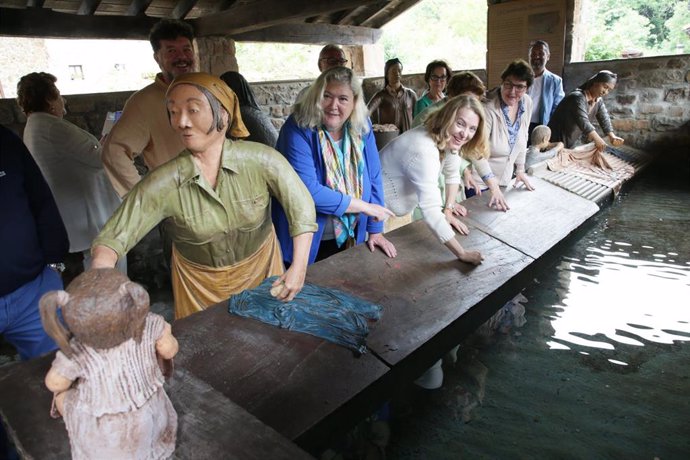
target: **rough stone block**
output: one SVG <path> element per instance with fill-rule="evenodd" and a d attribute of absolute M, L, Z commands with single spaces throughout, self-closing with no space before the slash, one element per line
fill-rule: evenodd
<path fill-rule="evenodd" d="M 639 109 L 641 114 L 655 114 L 662 113 L 664 110 L 664 106 L 660 104 L 640 104 Z"/>
<path fill-rule="evenodd" d="M 285 122 L 285 120 L 281 118 L 271 118 L 271 121 L 275 128 L 276 128 L 279 132 Z"/>
<path fill-rule="evenodd" d="M 270 109 L 270 113 L 271 117 L 279 118 L 283 117 L 284 113 L 283 112 L 283 106 L 271 106 Z"/>
<path fill-rule="evenodd" d="M 651 119 L 651 126 L 652 130 L 657 131 L 665 131 L 674 130 L 683 124 L 683 120 L 675 118 L 671 118 L 666 116 L 659 116 Z"/>
<path fill-rule="evenodd" d="M 71 122 L 80 128 L 86 131 L 90 131 L 90 127 L 87 121 L 83 115 L 79 115 L 79 116 L 70 117 L 69 121 Z"/>
<path fill-rule="evenodd" d="M 638 97 L 634 94 L 620 94 L 615 97 L 618 104 L 627 105 L 635 103 Z"/>
<path fill-rule="evenodd" d="M 658 70 L 663 67 L 661 63 L 655 60 L 656 61 L 652 61 L 640 62 L 639 67 L 640 70 Z"/>
<path fill-rule="evenodd" d="M 627 132 L 632 131 L 635 127 L 635 120 L 631 119 L 613 119 L 612 122 L 613 127 L 616 131 Z"/>
<path fill-rule="evenodd" d="M 633 116 L 634 112 L 632 108 L 628 107 L 614 106 L 609 106 L 609 112 L 612 114 L 619 116 Z"/>
<path fill-rule="evenodd" d="M 664 101 L 673 103 L 678 102 L 682 99 L 687 98 L 687 96 L 685 88 L 670 88 L 665 94 Z"/>
<path fill-rule="evenodd" d="M 619 79 L 617 86 L 617 91 L 620 93 L 632 93 L 634 89 L 636 89 L 639 83 L 635 80 L 626 80 L 620 81 Z"/>
<path fill-rule="evenodd" d="M 66 105 L 67 111 L 73 113 L 83 113 L 90 112 L 95 110 L 95 98 L 100 95 L 80 95 L 78 96 L 68 96 L 65 98 L 67 102 Z"/>
<path fill-rule="evenodd" d="M 685 73 L 683 70 L 677 69 L 673 69 L 675 70 L 670 70 L 666 72 L 666 84 L 670 83 L 674 83 L 678 82 L 679 83 L 683 81 L 685 77 Z"/>
<path fill-rule="evenodd" d="M 14 111 L 12 109 L 10 105 L 4 105 L 4 104 L 0 106 L 0 124 L 8 125 L 14 123 L 15 121 Z"/>
<path fill-rule="evenodd" d="M 672 58 L 668 60 L 667 64 L 667 68 L 682 69 L 686 67 L 687 65 L 687 61 L 679 58 Z"/>
<path fill-rule="evenodd" d="M 682 118 L 684 114 L 684 108 L 680 106 L 672 106 L 674 107 L 670 107 L 667 111 L 667 115 L 670 117 L 677 117 Z"/>
<path fill-rule="evenodd" d="M 650 128 L 651 124 L 649 120 L 647 119 L 639 119 L 641 120 L 637 120 L 635 124 L 635 128 L 641 130 L 647 130 Z"/>
<path fill-rule="evenodd" d="M 25 124 L 27 120 L 27 117 L 19 106 L 15 101 L 12 101 L 12 106 L 11 104 L 12 111 L 14 114 L 14 118 L 18 124 L 19 123 Z"/>
<path fill-rule="evenodd" d="M 663 90 L 659 89 L 646 89 L 641 91 L 640 92 L 640 100 L 643 102 L 653 102 L 661 100 L 663 96 Z"/>

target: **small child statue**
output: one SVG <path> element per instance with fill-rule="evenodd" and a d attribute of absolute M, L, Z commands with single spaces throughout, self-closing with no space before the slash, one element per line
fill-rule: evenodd
<path fill-rule="evenodd" d="M 531 144 L 526 153 L 526 169 L 531 173 L 530 169 L 534 167 L 537 163 L 545 162 L 546 167 L 552 171 L 560 171 L 574 164 L 574 165 L 591 169 L 610 171 L 612 168 L 603 153 L 592 143 L 581 145 L 571 149 L 565 148 L 562 142 L 550 143 L 551 131 L 549 127 L 544 125 L 538 125 L 533 130 L 530 138 Z M 624 168 L 628 178 L 632 174 L 628 172 L 629 168 Z"/>
<path fill-rule="evenodd" d="M 553 158 L 564 148 L 564 144 L 562 142 L 550 143 L 551 129 L 545 125 L 537 125 L 531 133 L 530 140 L 531 145 L 528 148 L 526 154 L 526 168 L 528 169 L 536 164 Z"/>
<path fill-rule="evenodd" d="M 178 351 L 178 343 L 171 333 L 171 327 L 160 315 L 149 313 L 149 296 L 143 287 L 130 281 L 125 275 L 114 269 L 92 269 L 78 276 L 65 291 L 52 291 L 44 295 L 40 302 L 40 311 L 45 330 L 56 342 L 60 348 L 45 379 L 46 387 L 55 394 L 50 415 L 56 418 L 63 416 L 69 436 L 73 459 L 160 459 L 170 457 L 175 449 L 177 425 L 177 415 L 163 387 L 162 361 L 169 363 Z M 58 316 L 59 306 L 67 329 Z"/>

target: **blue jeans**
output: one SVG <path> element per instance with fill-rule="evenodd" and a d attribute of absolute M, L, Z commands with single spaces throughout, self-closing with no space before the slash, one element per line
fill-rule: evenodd
<path fill-rule="evenodd" d="M 0 298 L 0 332 L 6 341 L 13 345 L 17 350 L 22 360 L 27 360 L 54 350 L 58 347 L 43 328 L 40 316 L 38 304 L 42 295 L 49 291 L 63 289 L 63 283 L 58 273 L 46 266 L 42 272 L 33 280 L 27 283 L 16 290 Z"/>

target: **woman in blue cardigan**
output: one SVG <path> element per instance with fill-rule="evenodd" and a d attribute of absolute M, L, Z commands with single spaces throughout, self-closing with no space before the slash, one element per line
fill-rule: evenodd
<path fill-rule="evenodd" d="M 388 257 L 396 257 L 395 246 L 383 236 L 383 221 L 394 214 L 385 208 L 379 158 L 360 83 L 349 68 L 335 67 L 322 73 L 300 101 L 296 103 L 293 112 L 281 129 L 276 147 L 287 159 L 305 184 L 311 194 L 316 206 L 318 230 L 314 236 L 310 253 L 309 264 L 366 241 L 371 252 L 378 246 Z M 280 203 L 273 201 L 273 219 L 285 262 L 291 264 L 293 252 L 288 223 Z"/>

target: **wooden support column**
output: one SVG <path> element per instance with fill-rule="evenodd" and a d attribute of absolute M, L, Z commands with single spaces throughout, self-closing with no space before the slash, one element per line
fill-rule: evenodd
<path fill-rule="evenodd" d="M 380 44 L 371 44 L 369 45 L 364 45 L 342 46 L 345 52 L 347 57 L 350 61 L 349 63 L 355 74 L 361 77 L 378 76 L 383 75 L 384 63 L 384 57 L 383 46 Z"/>
<path fill-rule="evenodd" d="M 195 40 L 196 44 L 200 71 L 209 73 L 216 76 L 220 76 L 224 72 L 232 70 L 239 71 L 236 55 L 236 50 L 235 41 L 229 37 L 219 36 L 208 36 L 206 37 L 200 37 Z"/>

